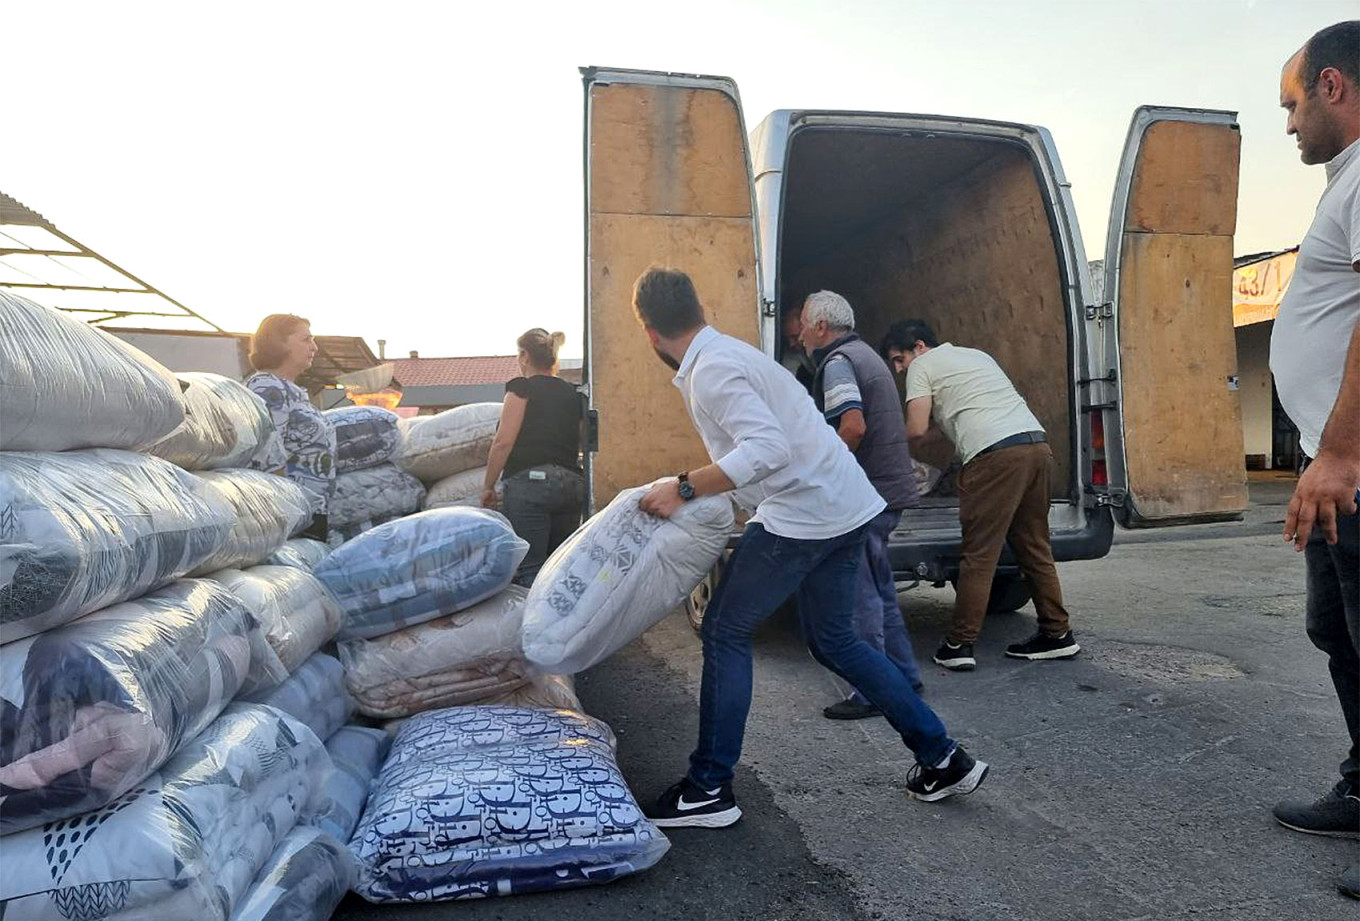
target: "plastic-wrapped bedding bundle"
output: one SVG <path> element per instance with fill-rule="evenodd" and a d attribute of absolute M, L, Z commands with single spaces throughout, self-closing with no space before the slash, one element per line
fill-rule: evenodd
<path fill-rule="evenodd" d="M 425 511 L 378 526 L 335 549 L 315 573 L 340 601 L 347 617 L 340 639 L 367 638 L 385 634 L 467 608 L 506 589 L 528 549 L 527 543 L 515 535 L 507 519 L 492 511 L 464 508 L 445 508 Z"/>
<path fill-rule="evenodd" d="M 59 451 L 90 447 L 110 447 L 137 450 L 150 446 L 173 431 L 186 418 L 179 383 L 169 371 L 147 355 L 111 335 L 59 311 L 0 290 L 0 437 L 0 451 Z"/>
<path fill-rule="evenodd" d="M 397 452 L 400 442 L 399 416 L 386 408 L 374 406 L 348 406 L 327 411 L 323 414 L 334 426 L 336 437 L 336 469 L 338 473 L 372 467 L 389 462 Z"/>
<path fill-rule="evenodd" d="M 575 692 L 574 678 L 569 675 L 535 675 L 526 685 L 519 689 L 489 700 L 484 703 L 507 706 L 539 708 L 553 710 L 561 709 L 585 712 Z"/>
<path fill-rule="evenodd" d="M 398 469 L 389 463 L 374 467 L 341 473 L 335 479 L 335 489 L 328 506 L 328 523 L 332 528 L 341 529 L 366 521 L 378 522 L 418 511 L 425 496 L 425 488 L 417 478 Z"/>
<path fill-rule="evenodd" d="M 507 707 L 469 707 L 434 711 L 411 718 L 400 729 L 349 847 L 361 864 L 356 892 L 371 902 L 414 902 L 524 893 L 606 882 L 653 866 L 670 846 L 665 836 L 641 814 L 614 760 L 614 736 L 607 725 L 578 713 Z"/>
<path fill-rule="evenodd" d="M 186 386 L 184 400 L 187 412 L 185 422 L 167 437 L 150 448 L 149 452 L 190 470 L 248 467 L 257 459 L 265 466 L 282 468 L 284 459 L 268 409 L 260 398 L 238 381 L 211 372 L 186 372 L 176 375 Z M 272 463 L 266 456 L 271 450 L 277 454 Z"/>
<path fill-rule="evenodd" d="M 267 565 L 278 565 L 289 566 L 309 572 L 313 572 L 331 551 L 331 547 L 323 541 L 301 537 L 288 540 L 264 561 Z"/>
<path fill-rule="evenodd" d="M 294 567 L 262 565 L 243 570 L 227 569 L 211 574 L 210 578 L 221 583 L 240 599 L 259 622 L 270 645 L 288 671 L 293 672 L 313 653 L 337 633 L 343 623 L 343 615 L 338 602 L 314 575 Z"/>
<path fill-rule="evenodd" d="M 431 709 L 473 703 L 521 689 L 532 674 L 519 649 L 519 636 L 526 589 L 512 585 L 498 595 L 453 614 L 370 639 L 354 639 L 339 643 L 338 654 L 345 667 L 345 681 L 361 712 L 377 718 L 400 717 Z"/>
<path fill-rule="evenodd" d="M 371 783 L 385 759 L 392 738 L 385 730 L 346 725 L 338 730 L 325 742 L 334 770 L 327 779 L 321 800 L 314 815 L 308 820 L 310 824 L 343 842 L 348 842 L 359 820 L 368 797 Z"/>
<path fill-rule="evenodd" d="M 431 485 L 424 500 L 424 509 L 449 506 L 465 506 L 480 507 L 486 468 L 482 466 L 443 478 Z M 498 480 L 495 490 L 499 496 L 503 491 L 502 482 Z"/>
<path fill-rule="evenodd" d="M 401 444 L 395 458 L 397 466 L 428 483 L 477 467 L 485 467 L 503 406 L 499 403 L 478 403 L 453 408 L 434 415 L 402 420 Z"/>
<path fill-rule="evenodd" d="M 197 478 L 162 460 L 127 451 L 100 449 L 65 453 L 0 452 L 0 644 L 52 628 L 87 613 L 158 588 L 191 571 L 216 552 L 232 527 L 232 509 Z"/>
<path fill-rule="evenodd" d="M 528 660 L 555 674 L 585 671 L 645 632 L 679 604 L 712 568 L 728 541 L 735 521 L 729 500 L 720 496 L 703 497 L 684 504 L 667 520 L 642 512 L 638 502 L 650 487 L 640 487 L 623 491 L 554 552 L 538 574 L 526 600 L 521 644 Z"/>
<path fill-rule="evenodd" d="M 134 787 L 213 720 L 239 691 L 260 691 L 287 676 L 242 602 L 217 582 L 185 579 L 143 598 L 104 609 L 58 629 L 0 647 L 0 835 L 98 808 Z"/>
<path fill-rule="evenodd" d="M 196 738 L 184 745 L 164 767 L 117 800 L 96 811 L 3 839 L 4 872 L 0 874 L 0 915 L 7 921 L 225 921 L 280 842 L 310 807 L 329 767 L 324 747 L 311 731 L 290 717 L 266 707 L 234 704 Z"/>
<path fill-rule="evenodd" d="M 278 709 L 305 724 L 321 739 L 325 739 L 346 723 L 353 714 L 354 704 L 344 687 L 342 666 L 334 657 L 320 653 L 315 653 L 279 686 L 250 696 L 250 701 Z"/>
<path fill-rule="evenodd" d="M 299 826 L 291 830 L 275 850 L 231 916 L 231 921 L 327 921 L 356 879 L 356 863 L 344 844 L 315 828 Z"/>
<path fill-rule="evenodd" d="M 232 507 L 235 514 L 234 523 L 219 549 L 193 571 L 194 575 L 210 574 L 220 569 L 249 567 L 262 561 L 310 522 L 313 514 L 308 494 L 295 483 L 285 477 L 258 471 L 234 469 L 192 474 L 205 482 Z"/>

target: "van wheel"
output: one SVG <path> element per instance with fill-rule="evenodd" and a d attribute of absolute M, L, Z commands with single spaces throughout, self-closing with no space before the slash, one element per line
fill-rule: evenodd
<path fill-rule="evenodd" d="M 1031 587 L 1021 574 L 1014 575 L 996 576 L 993 581 L 987 608 L 987 615 L 1009 613 L 1019 610 L 1032 599 Z M 957 590 L 957 578 L 950 583 Z"/>
<path fill-rule="evenodd" d="M 690 624 L 696 633 L 700 631 L 704 615 L 711 601 L 720 576 L 725 560 L 721 559 L 691 592 L 684 602 L 686 614 Z"/>

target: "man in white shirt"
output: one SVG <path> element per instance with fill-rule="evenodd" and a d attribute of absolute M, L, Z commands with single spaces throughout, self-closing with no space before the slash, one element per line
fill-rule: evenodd
<path fill-rule="evenodd" d="M 1327 182 L 1310 229 L 1301 244 L 1295 272 L 1272 330 L 1271 365 L 1282 406 L 1300 430 L 1300 444 L 1310 461 L 1295 490 L 1287 514 L 1283 537 L 1305 553 L 1307 576 L 1306 630 L 1313 643 L 1328 655 L 1330 671 L 1352 742 L 1335 788 L 1314 802 L 1288 801 L 1276 805 L 1273 815 L 1287 828 L 1317 834 L 1360 839 L 1360 516 L 1357 512 L 1357 491 L 1360 487 L 1360 274 L 1360 142 L 1360 21 L 1348 21 L 1320 31 L 1284 65 L 1280 103 L 1288 112 L 1286 132 L 1296 136 L 1304 164 L 1325 164 Z M 1360 899 L 1360 865 L 1351 865 L 1338 882 L 1343 892 Z"/>
<path fill-rule="evenodd" d="M 808 393 L 783 368 L 754 347 L 709 327 L 690 277 L 675 269 L 651 268 L 638 279 L 634 289 L 634 310 L 660 360 L 676 371 L 674 381 L 713 463 L 658 483 L 640 502 L 645 511 L 665 518 L 693 497 L 731 492 L 734 500 L 753 515 L 727 565 L 704 616 L 699 738 L 686 776 L 654 801 L 646 814 L 661 827 L 726 827 L 741 817 L 730 783 L 740 754 L 752 691 L 752 634 L 787 597 L 796 593 L 805 637 L 816 659 L 853 685 L 881 710 L 917 758 L 905 784 L 912 795 L 928 802 L 975 790 L 989 769 L 950 739 L 943 724 L 896 667 L 854 633 L 855 588 L 868 523 L 886 506 L 840 438 L 826 425 Z"/>
<path fill-rule="evenodd" d="M 934 661 L 947 669 L 965 671 L 977 667 L 973 646 L 980 634 L 1000 553 L 1007 542 L 1030 585 L 1038 618 L 1038 631 L 1030 640 L 1007 647 L 1006 656 L 1032 660 L 1069 658 L 1081 651 L 1071 631 L 1052 554 L 1048 522 L 1053 457 L 1042 426 L 994 359 L 982 351 L 939 343 L 930 326 L 921 320 L 903 320 L 891 325 L 879 350 L 898 372 L 906 371 L 907 431 L 914 452 L 938 437 L 951 441 L 962 464 L 958 484 L 962 547 L 953 626 L 934 656 Z"/>

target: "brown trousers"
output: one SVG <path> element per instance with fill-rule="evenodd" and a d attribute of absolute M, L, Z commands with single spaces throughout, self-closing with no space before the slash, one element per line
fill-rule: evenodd
<path fill-rule="evenodd" d="M 1048 443 L 1015 445 L 977 456 L 962 468 L 958 481 L 962 535 L 962 553 L 953 626 L 948 639 L 953 644 L 973 644 L 981 631 L 1000 554 L 1007 540 L 1031 589 L 1041 631 L 1048 636 L 1060 636 L 1069 630 L 1069 615 L 1063 604 L 1061 588 L 1052 554 L 1048 521 L 1053 456 Z"/>

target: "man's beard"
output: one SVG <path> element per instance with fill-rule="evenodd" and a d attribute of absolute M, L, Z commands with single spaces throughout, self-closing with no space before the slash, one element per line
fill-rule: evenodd
<path fill-rule="evenodd" d="M 678 371 L 680 366 L 679 361 L 673 358 L 658 347 L 653 346 L 653 350 L 659 359 L 674 371 Z"/>

